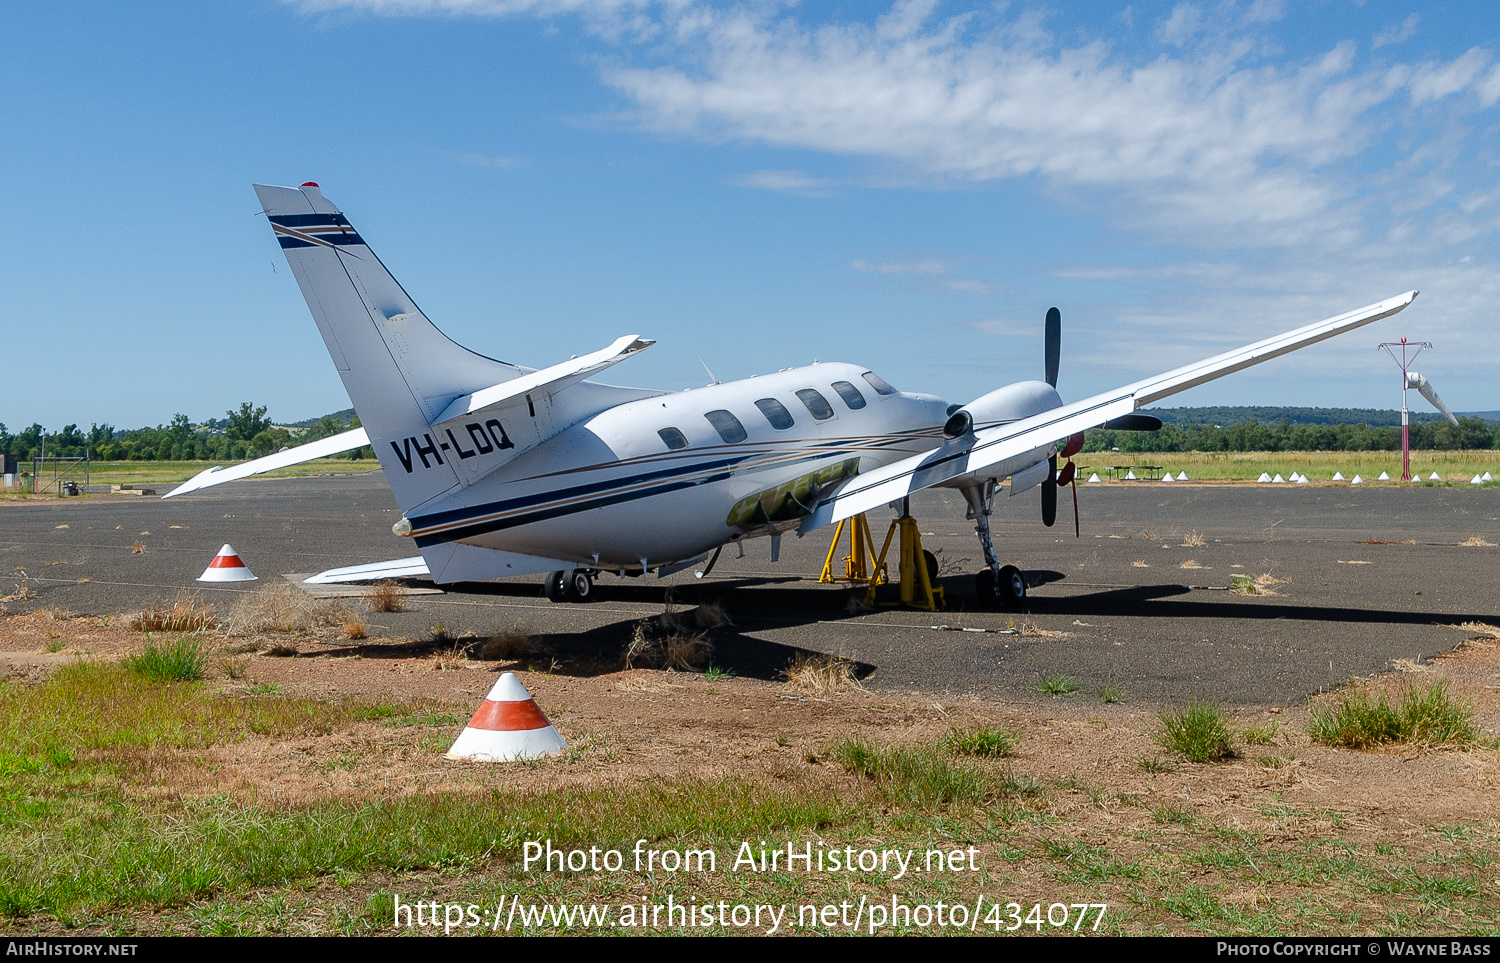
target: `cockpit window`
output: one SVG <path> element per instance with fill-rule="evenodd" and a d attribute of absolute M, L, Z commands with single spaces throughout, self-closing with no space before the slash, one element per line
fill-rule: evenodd
<path fill-rule="evenodd" d="M 736 444 L 743 441 L 747 438 L 747 433 L 742 424 L 731 412 L 721 409 L 705 412 L 705 417 L 715 429 L 726 444 Z"/>
<path fill-rule="evenodd" d="M 794 419 L 785 407 L 780 402 L 773 398 L 763 398 L 754 403 L 775 430 L 787 430 L 794 426 Z"/>
<path fill-rule="evenodd" d="M 794 392 L 817 421 L 826 420 L 833 417 L 834 410 L 824 396 L 812 388 L 804 388 Z"/>
<path fill-rule="evenodd" d="M 668 427 L 659 430 L 658 434 L 670 450 L 679 450 L 688 447 L 689 443 L 684 434 L 678 429 L 674 427 Z"/>
<path fill-rule="evenodd" d="M 866 406 L 867 402 L 860 392 L 851 383 L 844 381 L 837 381 L 832 383 L 832 387 L 844 401 L 851 410 L 858 410 Z"/>
<path fill-rule="evenodd" d="M 865 371 L 862 376 L 880 395 L 889 395 L 898 393 L 896 389 L 877 375 L 870 371 Z"/>

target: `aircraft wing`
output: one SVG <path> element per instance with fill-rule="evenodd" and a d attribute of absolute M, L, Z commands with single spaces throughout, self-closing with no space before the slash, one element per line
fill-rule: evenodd
<path fill-rule="evenodd" d="M 1414 290 L 1404 294 L 1064 406 L 1022 419 L 950 440 L 934 451 L 919 454 L 858 476 L 819 503 L 799 529 L 804 533 L 897 500 L 920 490 L 975 472 L 1126 414 L 1155 401 L 1395 314 L 1413 302 L 1418 292 Z"/>
<path fill-rule="evenodd" d="M 229 469 L 214 465 L 161 497 L 166 498 L 285 467 L 307 461 L 362 447 L 370 444 L 365 429 L 361 427 L 244 463 Z"/>

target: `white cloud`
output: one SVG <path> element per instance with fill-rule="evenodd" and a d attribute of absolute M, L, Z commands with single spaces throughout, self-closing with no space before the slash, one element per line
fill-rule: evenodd
<path fill-rule="evenodd" d="M 1416 103 L 1442 98 L 1461 91 L 1475 83 L 1481 73 L 1490 60 L 1490 53 L 1476 46 L 1450 63 L 1426 63 L 1416 69 L 1408 83 L 1411 99 Z"/>
<path fill-rule="evenodd" d="M 848 266 L 863 272 L 874 272 L 886 275 L 940 275 L 946 273 L 946 267 L 940 260 L 928 258 L 911 261 L 872 263 L 857 259 Z"/>
<path fill-rule="evenodd" d="M 1317 235 L 1326 242 L 1346 243 L 1354 215 L 1340 208 L 1349 188 L 1339 178 L 1317 178 L 1318 169 L 1358 155 L 1372 136 L 1366 114 L 1409 87 L 1413 99 L 1434 99 L 1478 83 L 1488 55 L 1477 49 L 1450 63 L 1356 71 L 1356 46 L 1348 41 L 1311 60 L 1277 66 L 1241 65 L 1242 48 L 1213 48 L 1133 66 L 1100 41 L 1066 48 L 1008 35 L 1009 24 L 984 33 L 963 17 L 932 23 L 921 19 L 927 4 L 904 4 L 872 27 L 858 24 L 810 28 L 756 12 L 699 10 L 679 22 L 674 36 L 693 55 L 669 66 L 608 68 L 604 77 L 638 104 L 637 120 L 654 129 L 894 161 L 930 178 L 976 181 L 1039 175 L 1056 190 L 1125 194 L 1139 203 L 1133 212 L 1159 227 L 1217 232 L 1234 243 L 1292 243 Z M 1273 4 L 1238 14 L 1240 23 L 1280 13 Z"/>
<path fill-rule="evenodd" d="M 949 276 L 947 266 L 942 260 L 935 258 L 919 258 L 905 261 L 871 263 L 858 258 L 847 265 L 857 271 L 879 274 L 890 277 L 916 277 L 937 288 L 951 293 L 989 295 L 1006 290 L 1006 286 L 971 278 Z"/>
<path fill-rule="evenodd" d="M 763 189 L 814 197 L 825 196 L 833 182 L 811 176 L 801 171 L 793 170 L 759 170 L 750 173 L 729 178 L 728 182 L 735 186 Z"/>
<path fill-rule="evenodd" d="M 1405 41 L 1415 34 L 1421 15 L 1412 12 L 1401 24 L 1388 27 L 1375 37 L 1372 42 L 1372 48 L 1376 48 Z"/>
<path fill-rule="evenodd" d="M 524 158 L 508 156 L 495 156 L 476 153 L 465 153 L 454 156 L 458 162 L 467 166 L 482 168 L 503 169 L 511 169 L 523 166 L 527 163 Z"/>

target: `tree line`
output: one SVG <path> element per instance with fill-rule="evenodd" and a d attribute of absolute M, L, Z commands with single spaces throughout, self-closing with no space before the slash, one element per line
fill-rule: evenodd
<path fill-rule="evenodd" d="M 75 423 L 45 434 L 45 455 L 60 457 L 82 457 L 87 453 L 92 460 L 115 461 L 231 461 L 259 457 L 290 447 L 337 434 L 361 426 L 357 416 L 347 422 L 328 416 L 304 427 L 291 429 L 274 425 L 265 408 L 246 401 L 238 410 L 227 411 L 225 419 L 211 419 L 195 426 L 183 413 L 175 414 L 169 424 L 120 431 L 109 424 L 94 424 L 85 432 Z M 43 454 L 43 428 L 38 423 L 13 434 L 0 422 L 0 453 L 16 455 L 23 463 Z M 373 458 L 373 451 L 367 446 L 345 455 L 351 458 Z"/>
<path fill-rule="evenodd" d="M 1401 427 L 1361 424 L 1291 424 L 1287 421 L 1269 424 L 1253 420 L 1236 424 L 1169 424 L 1154 432 L 1132 432 L 1093 428 L 1085 433 L 1085 453 L 1111 450 L 1147 452 L 1343 451 L 1393 451 L 1401 448 Z M 1414 450 L 1444 450 L 1493 449 L 1500 438 L 1500 429 L 1481 417 L 1460 417 L 1457 427 L 1445 421 L 1410 425 L 1410 447 Z"/>

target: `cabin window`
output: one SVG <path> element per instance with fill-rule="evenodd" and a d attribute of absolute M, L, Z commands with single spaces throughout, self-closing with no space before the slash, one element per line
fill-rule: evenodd
<path fill-rule="evenodd" d="M 837 381 L 832 383 L 832 387 L 844 401 L 851 410 L 863 409 L 867 403 L 863 396 L 851 383 L 844 381 Z"/>
<path fill-rule="evenodd" d="M 755 401 L 756 405 L 774 429 L 779 430 L 786 430 L 793 427 L 794 419 L 788 410 L 777 400 L 773 398 L 766 398 Z"/>
<path fill-rule="evenodd" d="M 880 395 L 889 395 L 897 393 L 896 389 L 877 375 L 870 371 L 865 371 L 862 376 Z"/>
<path fill-rule="evenodd" d="M 811 388 L 796 390 L 795 394 L 817 421 L 826 420 L 834 416 L 834 409 L 822 394 Z"/>
<path fill-rule="evenodd" d="M 676 450 L 687 448 L 690 444 L 684 434 L 678 429 L 674 427 L 668 427 L 659 430 L 658 434 L 669 449 Z"/>
<path fill-rule="evenodd" d="M 747 433 L 740 421 L 730 411 L 719 409 L 705 413 L 705 417 L 715 429 L 726 444 L 736 444 L 743 441 L 747 438 Z"/>

